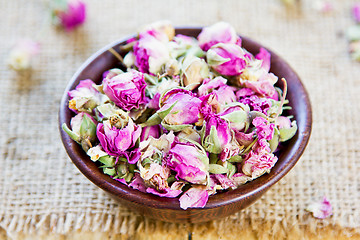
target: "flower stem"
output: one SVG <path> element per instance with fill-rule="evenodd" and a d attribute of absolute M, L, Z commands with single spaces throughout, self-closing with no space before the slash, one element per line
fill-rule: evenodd
<path fill-rule="evenodd" d="M 114 55 L 122 64 L 123 62 L 123 57 L 116 51 L 112 48 L 108 49 L 108 51 Z"/>

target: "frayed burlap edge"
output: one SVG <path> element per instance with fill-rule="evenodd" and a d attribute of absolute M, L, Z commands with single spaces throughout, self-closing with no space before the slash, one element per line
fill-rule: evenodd
<path fill-rule="evenodd" d="M 319 236 L 324 235 L 327 229 L 331 229 L 332 235 L 334 239 L 340 235 L 346 237 L 360 237 L 360 228 L 345 228 L 326 220 L 318 220 L 308 216 L 304 219 L 295 222 L 288 219 L 276 220 L 271 221 L 263 219 L 254 220 L 240 214 L 235 218 L 232 216 L 220 220 L 197 224 L 179 224 L 157 221 L 137 215 L 127 216 L 108 214 L 85 214 L 77 215 L 72 213 L 62 214 L 52 214 L 33 216 L 4 216 L 0 217 L 0 225 L 8 239 L 21 239 L 21 236 L 37 236 L 33 239 L 41 239 L 42 235 L 44 240 L 49 234 L 52 236 L 74 236 L 81 230 L 81 234 L 92 233 L 94 238 L 100 236 L 113 239 L 154 239 L 158 240 L 165 239 L 187 239 L 190 232 L 194 239 L 233 239 L 234 236 L 248 236 L 248 239 L 292 239 L 306 239 L 314 235 Z M 230 230 L 228 226 L 233 226 Z"/>

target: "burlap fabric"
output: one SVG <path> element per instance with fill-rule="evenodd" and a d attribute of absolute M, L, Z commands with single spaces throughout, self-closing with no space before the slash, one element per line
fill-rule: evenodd
<path fill-rule="evenodd" d="M 68 233 L 74 230 L 117 233 L 131 238 L 140 232 L 149 238 L 153 235 L 167 237 L 168 230 L 180 239 L 185 239 L 190 230 L 196 237 L 209 232 L 214 236 L 228 236 L 246 228 L 257 229 L 258 236 L 285 236 L 290 231 L 306 228 L 314 232 L 323 226 L 336 225 L 344 230 L 360 230 L 360 132 L 359 128 L 360 108 L 360 64 L 351 60 L 347 52 L 348 44 L 343 32 L 354 23 L 350 14 L 351 1 L 333 1 L 334 11 L 326 14 L 321 13 L 314 9 L 314 0 L 302 1 L 296 7 L 286 8 L 278 0 L 260 1 L 221 0 L 137 1 L 86 0 L 88 7 L 88 19 L 80 29 L 70 33 L 65 33 L 50 24 L 49 2 L 38 0 L 28 1 L 15 0 L 0 2 L 0 160 L 0 227 L 10 234 L 18 232 L 31 233 L 38 231 L 48 231 L 58 233 Z M 248 36 L 270 48 L 287 60 L 299 74 L 309 93 L 313 108 L 313 130 L 311 140 L 302 158 L 291 172 L 252 206 L 227 218 L 209 223 L 192 225 L 170 224 L 150 220 L 137 215 L 111 200 L 106 194 L 88 181 L 76 168 L 67 156 L 60 140 L 57 119 L 59 104 L 65 86 L 76 69 L 95 51 L 106 44 L 135 32 L 139 26 L 160 19 L 169 19 L 176 25 L 208 25 L 221 20 L 230 22 L 240 34 Z M 34 61 L 32 73 L 18 74 L 8 69 L 5 63 L 9 50 L 16 41 L 25 37 L 34 38 L 41 42 L 41 53 Z M 325 194 L 333 205 L 334 215 L 326 220 L 315 220 L 305 210 L 306 206 L 314 200 L 320 200 Z"/>

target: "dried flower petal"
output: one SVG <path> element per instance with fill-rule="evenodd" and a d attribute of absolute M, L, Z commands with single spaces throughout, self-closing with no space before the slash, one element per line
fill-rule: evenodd
<path fill-rule="evenodd" d="M 97 146 L 91 148 L 87 151 L 87 155 L 89 155 L 91 160 L 93 161 L 97 161 L 100 158 L 104 156 L 105 156 L 109 155 L 104 151 L 103 150 L 101 147 L 101 145 L 97 145 Z"/>
<path fill-rule="evenodd" d="M 271 56 L 269 52 L 265 49 L 264 48 L 260 48 L 260 52 L 255 56 L 256 59 L 261 60 L 262 60 L 262 62 L 261 67 L 265 69 L 268 72 L 270 69 L 270 60 Z"/>
<path fill-rule="evenodd" d="M 208 200 L 209 195 L 208 194 L 208 193 L 204 188 L 200 187 L 192 187 L 183 194 L 179 199 L 180 203 L 180 207 L 185 210 L 188 208 L 201 208 L 205 206 Z"/>
<path fill-rule="evenodd" d="M 328 199 L 324 196 L 322 201 L 318 202 L 315 202 L 309 205 L 306 209 L 308 211 L 312 213 L 315 218 L 323 219 L 328 217 L 332 215 L 332 207 Z"/>

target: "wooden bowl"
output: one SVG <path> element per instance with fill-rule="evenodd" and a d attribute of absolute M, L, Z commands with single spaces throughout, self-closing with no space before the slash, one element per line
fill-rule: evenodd
<path fill-rule="evenodd" d="M 107 49 L 112 48 L 123 55 L 119 47 L 125 44 L 126 39 L 111 44 L 98 51 L 85 62 L 74 75 L 68 84 L 62 97 L 59 114 L 59 125 L 62 141 L 67 152 L 72 161 L 85 176 L 96 185 L 108 193 L 122 204 L 135 211 L 145 216 L 168 222 L 203 222 L 225 217 L 245 208 L 257 200 L 272 186 L 288 173 L 300 158 L 310 138 L 312 119 L 311 107 L 308 95 L 297 74 L 281 57 L 269 50 L 271 54 L 271 71 L 280 78 L 285 77 L 288 83 L 288 98 L 292 107 L 288 114 L 294 115 L 298 125 L 298 131 L 292 139 L 285 143 L 278 160 L 271 172 L 241 186 L 235 190 L 217 194 L 210 196 L 208 202 L 204 208 L 192 208 L 185 210 L 180 209 L 178 198 L 164 198 L 134 190 L 102 173 L 95 163 L 91 161 L 79 145 L 75 142 L 60 128 L 64 122 L 69 126 L 73 114 L 68 107 L 69 98 L 67 93 L 78 85 L 79 81 L 85 79 L 91 79 L 97 83 L 101 83 L 103 71 L 120 66 L 118 60 Z M 261 45 L 246 37 L 242 37 L 242 46 L 253 54 L 258 53 Z M 200 32 L 202 28 L 177 28 L 176 33 L 196 37 Z M 283 87 L 279 80 L 279 87 Z"/>

